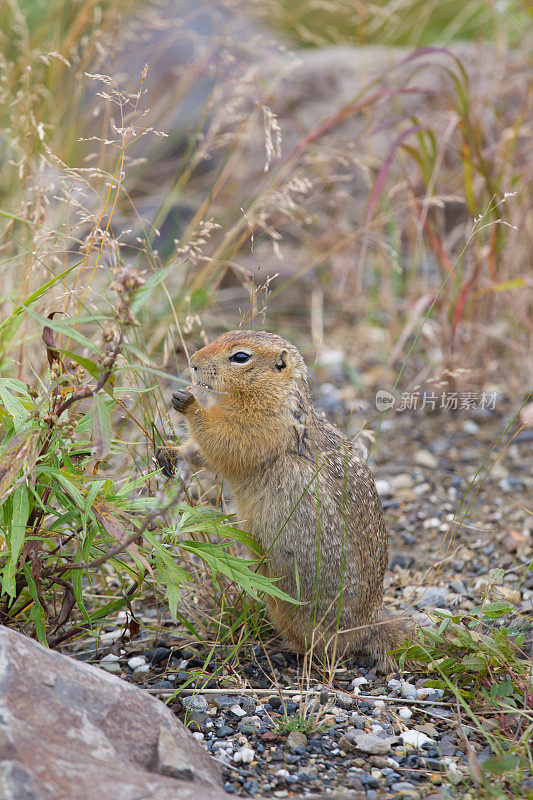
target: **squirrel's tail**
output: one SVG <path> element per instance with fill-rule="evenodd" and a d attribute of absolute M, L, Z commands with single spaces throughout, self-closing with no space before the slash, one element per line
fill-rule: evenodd
<path fill-rule="evenodd" d="M 415 624 L 411 618 L 396 616 L 382 609 L 378 621 L 371 627 L 367 648 L 368 652 L 375 659 L 377 670 L 384 672 L 389 672 L 397 669 L 397 660 L 390 652 L 400 646 L 415 633 Z"/>

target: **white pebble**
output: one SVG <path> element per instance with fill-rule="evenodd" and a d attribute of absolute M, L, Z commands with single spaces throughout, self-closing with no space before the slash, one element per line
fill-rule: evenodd
<path fill-rule="evenodd" d="M 119 656 L 112 653 L 109 653 L 100 660 L 100 663 L 116 662 L 120 660 Z"/>
<path fill-rule="evenodd" d="M 236 704 L 230 708 L 231 713 L 235 716 L 240 717 L 246 716 L 246 712 L 237 704 Z"/>
<path fill-rule="evenodd" d="M 419 748 L 425 743 L 434 742 L 435 740 L 429 737 L 425 734 L 419 731 L 413 730 L 408 730 L 401 733 L 400 736 L 405 744 L 411 745 L 412 747 Z"/>
<path fill-rule="evenodd" d="M 417 690 L 414 685 L 404 681 L 402 681 L 401 686 L 401 694 L 402 698 L 412 700 L 417 699 Z"/>
<path fill-rule="evenodd" d="M 383 479 L 375 479 L 375 485 L 379 495 L 383 498 L 388 498 L 392 496 L 392 488 L 390 484 L 387 480 Z"/>
<path fill-rule="evenodd" d="M 462 424 L 463 430 L 467 433 L 472 434 L 476 434 L 479 430 L 479 426 L 472 420 L 465 420 Z"/>
<path fill-rule="evenodd" d="M 279 779 L 284 780 L 286 780 L 290 775 L 289 771 L 285 769 L 280 769 L 275 772 L 275 776 Z"/>
<path fill-rule="evenodd" d="M 247 747 L 243 747 L 239 750 L 233 754 L 233 762 L 238 763 L 248 764 L 252 762 L 255 756 L 255 753 L 253 749 Z"/>
<path fill-rule="evenodd" d="M 130 658 L 127 663 L 129 667 L 133 670 L 134 670 L 138 667 L 143 665 L 146 663 L 146 659 L 144 657 L 140 656 L 137 656 Z"/>
<path fill-rule="evenodd" d="M 375 707 L 380 709 L 384 709 L 386 706 L 385 701 L 383 700 L 375 700 L 374 703 Z"/>
<path fill-rule="evenodd" d="M 352 682 L 351 686 L 354 688 L 359 687 L 365 684 L 368 684 L 368 680 L 365 677 L 361 676 L 362 677 L 355 678 Z"/>
<path fill-rule="evenodd" d="M 150 665 L 149 665 L 145 663 L 134 669 L 134 674 L 139 675 L 137 674 L 142 674 L 146 673 L 150 671 Z"/>
<path fill-rule="evenodd" d="M 398 711 L 399 715 L 402 719 L 407 720 L 411 718 L 412 716 L 412 711 L 408 708 L 403 707 Z"/>
<path fill-rule="evenodd" d="M 192 734 L 194 738 L 198 741 L 202 741 L 204 739 L 204 735 L 202 732 L 198 731 L 194 731 Z"/>

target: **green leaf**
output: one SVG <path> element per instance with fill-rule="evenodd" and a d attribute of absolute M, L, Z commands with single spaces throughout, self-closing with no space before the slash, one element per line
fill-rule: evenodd
<path fill-rule="evenodd" d="M 72 352 L 68 350 L 62 350 L 59 348 L 63 354 L 85 369 L 93 378 L 97 378 L 100 374 L 100 370 L 97 364 L 96 364 L 89 359 L 83 357 L 76 353 Z"/>
<path fill-rule="evenodd" d="M 15 489 L 13 493 L 13 516 L 11 532 L 11 554 L 13 559 L 16 563 L 24 542 L 29 513 L 29 496 L 26 486 L 23 484 Z"/>
<path fill-rule="evenodd" d="M 126 597 L 121 597 L 108 603 L 90 614 L 90 618 L 91 622 L 104 618 L 109 615 L 123 608 L 126 603 Z"/>
<path fill-rule="evenodd" d="M 496 569 L 492 569 L 489 573 L 488 579 L 488 583 L 492 585 L 497 584 L 501 584 L 504 578 L 505 573 L 503 569 L 498 568 Z"/>
<path fill-rule="evenodd" d="M 482 764 L 482 768 L 486 771 L 494 775 L 499 775 L 514 771 L 518 767 L 521 762 L 519 756 L 509 752 L 500 755 L 491 757 Z"/>
<path fill-rule="evenodd" d="M 111 448 L 111 424 L 109 411 L 103 397 L 98 394 L 94 396 L 91 414 L 92 426 L 92 439 L 94 447 L 94 456 L 97 461 L 102 461 L 109 455 Z"/>
<path fill-rule="evenodd" d="M 261 548 L 253 536 L 246 532 L 227 524 L 228 516 L 209 506 L 201 506 L 193 507 L 181 502 L 175 508 L 181 512 L 179 522 L 181 534 L 189 534 L 195 532 L 201 532 L 212 533 L 220 537 L 232 539 L 243 544 L 254 553 L 261 554 Z"/>
<path fill-rule="evenodd" d="M 405 656 L 406 660 L 412 660 L 421 661 L 425 663 L 428 663 L 434 660 L 434 656 L 421 646 L 416 644 L 409 647 L 405 652 Z"/>
<path fill-rule="evenodd" d="M 72 570 L 71 580 L 75 598 L 79 608 L 87 622 L 90 622 L 89 614 L 83 601 L 83 577 L 82 570 Z M 82 556 L 80 551 L 75 560 L 79 561 Z"/>
<path fill-rule="evenodd" d="M 72 339 L 93 352 L 100 354 L 102 350 L 73 326 L 79 323 L 77 319 L 73 319 L 70 325 L 63 321 L 46 318 L 28 308 L 28 313 L 45 327 L 47 327 L 63 335 L 68 339 Z"/>
<path fill-rule="evenodd" d="M 13 378 L 2 378 L 0 382 L 12 391 L 17 392 L 23 395 L 27 398 L 30 398 L 27 385 L 23 382 L 17 379 Z"/>
<path fill-rule="evenodd" d="M 49 476 L 59 483 L 63 488 L 72 501 L 76 504 L 79 509 L 83 511 L 84 505 L 84 500 L 82 494 L 77 486 L 63 474 L 63 470 L 58 470 L 52 467 L 39 466 L 38 470 L 39 474 L 44 474 Z"/>
<path fill-rule="evenodd" d="M 0 500 L 11 491 L 17 476 L 22 469 L 32 470 L 36 463 L 39 452 L 39 447 L 38 442 L 40 434 L 38 430 L 31 430 L 13 437 L 7 443 L 4 447 L 0 455 Z"/>
<path fill-rule="evenodd" d="M 5 567 L 3 572 L 2 585 L 2 591 L 6 593 L 11 597 L 15 597 L 16 591 L 15 577 L 17 570 L 18 559 L 26 536 L 26 529 L 29 513 L 30 503 L 27 489 L 25 485 L 21 485 L 15 489 L 12 496 L 13 510 L 13 514 L 10 535 L 10 553 Z"/>
<path fill-rule="evenodd" d="M 513 611 L 513 606 L 507 602 L 503 601 L 498 601 L 489 603 L 483 607 L 483 612 L 484 616 L 490 619 L 495 619 L 503 616 Z"/>
<path fill-rule="evenodd" d="M 15 397 L 5 384 L 5 380 L 0 380 L 0 398 L 2 402 L 12 419 L 15 430 L 17 433 L 26 422 L 30 413 L 24 406 L 18 397 Z"/>
<path fill-rule="evenodd" d="M 158 570 L 163 569 L 165 576 L 163 582 L 167 585 L 179 585 L 186 582 L 192 582 L 192 577 L 184 570 L 176 564 L 172 555 L 150 531 L 145 530 L 142 537 L 151 544 L 159 561 Z"/>
<path fill-rule="evenodd" d="M 180 594 L 178 586 L 173 585 L 167 585 L 166 596 L 172 618 L 175 622 L 177 619 L 177 605 L 180 598 Z"/>
<path fill-rule="evenodd" d="M 48 646 L 44 621 L 45 617 L 44 611 L 39 601 L 35 600 L 30 610 L 30 614 L 35 626 L 35 631 L 39 642 L 46 647 Z"/>
<path fill-rule="evenodd" d="M 227 576 L 255 598 L 257 590 L 297 605 L 298 601 L 278 588 L 273 580 L 251 569 L 249 565 L 255 565 L 254 561 L 248 561 L 229 554 L 222 546 L 214 544 L 187 541 L 182 543 L 182 548 L 198 556 L 212 569 L 215 576 L 219 572 Z"/>

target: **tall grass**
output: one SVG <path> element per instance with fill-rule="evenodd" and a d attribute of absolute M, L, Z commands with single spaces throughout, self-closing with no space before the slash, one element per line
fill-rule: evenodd
<path fill-rule="evenodd" d="M 258 6 L 257 12 L 265 14 L 278 27 L 299 43 L 309 46 L 326 46 L 332 44 L 385 44 L 391 46 L 421 47 L 436 44 L 444 45 L 463 40 L 503 40 L 511 44 L 521 39 L 524 24 L 528 24 L 531 12 L 529 4 L 523 0 L 504 3 L 469 0 L 463 3 L 456 0 L 403 0 L 399 2 L 381 0 L 371 3 L 354 3 L 347 0 L 271 0 Z"/>

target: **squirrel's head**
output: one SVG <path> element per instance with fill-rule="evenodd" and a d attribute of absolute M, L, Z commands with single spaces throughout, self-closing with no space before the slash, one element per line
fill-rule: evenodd
<path fill-rule="evenodd" d="M 242 404 L 243 409 L 255 407 L 274 410 L 289 406 L 295 411 L 297 403 L 308 399 L 307 369 L 304 361 L 296 347 L 276 334 L 243 330 L 224 333 L 210 344 L 194 353 L 190 360 L 190 365 L 196 381 L 214 391 L 224 393 L 230 403 Z"/>

